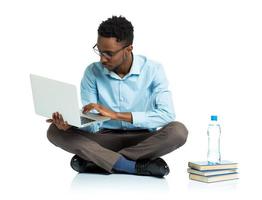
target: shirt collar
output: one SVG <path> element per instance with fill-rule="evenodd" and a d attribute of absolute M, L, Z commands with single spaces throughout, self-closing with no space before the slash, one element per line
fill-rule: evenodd
<path fill-rule="evenodd" d="M 132 65 L 130 71 L 126 76 L 126 77 L 132 75 L 139 75 L 141 71 L 142 65 L 143 67 L 143 61 L 142 63 L 138 56 L 133 55 L 133 60 Z M 115 73 L 108 70 L 107 68 L 103 67 L 103 73 L 107 75 L 109 75 L 113 77 L 115 77 L 116 74 Z"/>
<path fill-rule="evenodd" d="M 136 74 L 134 75 L 139 75 L 141 70 L 142 64 L 143 63 L 139 62 L 139 58 L 137 56 L 133 56 L 133 60 L 132 65 L 130 70 L 129 75 Z"/>

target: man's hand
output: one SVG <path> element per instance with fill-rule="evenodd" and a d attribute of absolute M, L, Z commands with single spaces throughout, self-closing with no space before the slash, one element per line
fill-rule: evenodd
<path fill-rule="evenodd" d="M 103 116 L 111 118 L 112 120 L 116 120 L 117 118 L 117 113 L 101 105 L 95 103 L 91 103 L 83 107 L 83 113 L 89 112 L 90 111 L 94 109 L 96 110 Z"/>
<path fill-rule="evenodd" d="M 62 115 L 57 112 L 56 112 L 52 114 L 52 119 L 47 119 L 46 122 L 50 123 L 54 123 L 58 129 L 66 131 L 67 130 L 72 127 L 71 126 L 71 125 L 68 124 L 67 121 L 64 121 Z"/>

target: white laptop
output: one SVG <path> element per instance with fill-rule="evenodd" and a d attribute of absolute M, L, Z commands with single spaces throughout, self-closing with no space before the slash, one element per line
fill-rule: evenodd
<path fill-rule="evenodd" d="M 89 125 L 93 123 L 106 121 L 111 119 L 109 117 L 105 117 L 98 114 L 90 113 L 83 114 L 78 104 L 77 91 L 76 87 L 73 85 L 50 79 L 36 75 L 30 74 L 31 83 L 34 105 L 36 114 L 46 117 L 51 119 L 54 112 L 58 112 L 62 115 L 64 120 L 68 122 L 68 124 L 78 127 L 84 127 Z"/>

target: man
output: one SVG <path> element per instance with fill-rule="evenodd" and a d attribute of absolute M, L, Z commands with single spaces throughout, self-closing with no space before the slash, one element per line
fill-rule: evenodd
<path fill-rule="evenodd" d="M 76 155 L 71 159 L 71 167 L 79 173 L 103 172 L 108 173 L 123 173 L 161 177 L 166 176 L 169 172 L 169 168 L 165 161 L 159 157 L 173 151 L 183 145 L 186 141 L 188 132 L 185 126 L 179 122 L 175 122 L 175 114 L 173 108 L 171 94 L 168 88 L 168 83 L 161 65 L 146 58 L 147 57 L 133 55 L 132 51 L 133 35 L 133 27 L 131 23 L 122 16 L 119 17 L 113 16 L 100 24 L 98 31 L 98 37 L 97 42 L 93 48 L 96 53 L 100 56 L 100 62 L 95 62 L 87 67 L 81 82 L 81 97 L 83 105 L 83 112 L 97 112 L 104 116 L 110 117 L 110 120 L 101 124 L 92 125 L 82 129 L 70 126 L 59 113 L 54 113 L 52 119 L 48 119 L 47 122 L 52 122 L 48 130 L 48 138 L 52 143 L 61 148 Z"/>

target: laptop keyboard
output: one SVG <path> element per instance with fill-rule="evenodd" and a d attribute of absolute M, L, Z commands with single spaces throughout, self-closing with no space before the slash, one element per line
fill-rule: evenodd
<path fill-rule="evenodd" d="M 81 121 L 81 124 L 86 124 L 87 123 L 96 121 L 97 120 L 89 119 L 84 117 L 80 117 Z"/>

